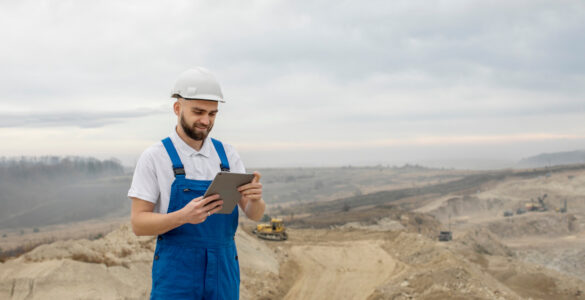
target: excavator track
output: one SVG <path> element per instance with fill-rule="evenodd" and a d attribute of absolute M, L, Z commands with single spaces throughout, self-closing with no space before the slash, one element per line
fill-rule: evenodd
<path fill-rule="evenodd" d="M 278 241 L 283 241 L 288 239 L 288 236 L 286 232 L 272 233 L 267 233 L 259 232 L 255 229 L 254 231 L 253 229 L 253 233 L 260 238 L 267 240 Z"/>

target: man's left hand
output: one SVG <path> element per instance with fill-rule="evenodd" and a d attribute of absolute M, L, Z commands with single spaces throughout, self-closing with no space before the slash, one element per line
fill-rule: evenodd
<path fill-rule="evenodd" d="M 258 181 L 260 181 L 261 175 L 259 172 L 255 171 L 254 173 L 254 177 L 251 183 L 242 186 L 237 189 L 242 194 L 241 202 L 246 203 L 250 201 L 254 202 L 258 201 L 262 199 L 262 184 Z"/>

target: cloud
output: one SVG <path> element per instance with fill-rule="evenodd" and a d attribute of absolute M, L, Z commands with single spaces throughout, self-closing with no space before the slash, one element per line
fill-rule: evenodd
<path fill-rule="evenodd" d="M 190 66 L 201 65 L 208 67 L 221 82 L 228 103 L 223 105 L 214 132 L 233 144 L 287 144 L 351 140 L 366 143 L 396 139 L 411 140 L 421 136 L 503 136 L 515 134 L 583 135 L 581 123 L 585 115 L 585 39 L 580 38 L 585 29 L 585 4 L 581 1 L 429 1 L 425 0 L 361 1 L 302 0 L 298 1 L 174 1 L 170 3 L 155 1 L 4 1 L 0 3 L 0 35 L 4 46 L 0 50 L 0 128 L 78 127 L 103 129 L 103 134 L 122 138 L 135 135 L 140 127 L 141 145 L 160 139 L 159 133 L 174 120 L 157 111 L 140 111 L 135 107 L 159 107 L 169 103 L 169 91 L 179 73 Z M 115 143 L 110 151 L 123 151 Z M 150 116 L 147 122 L 141 116 Z"/>
<path fill-rule="evenodd" d="M 133 118 L 137 118 L 166 113 L 169 113 L 165 110 L 159 109 L 152 109 L 145 108 L 125 111 L 99 111 L 55 112 L 27 113 L 20 112 L 6 113 L 0 113 L 0 128 L 21 127 L 43 128 L 50 127 L 69 127 L 92 128 L 96 128 L 127 121 Z"/>
<path fill-rule="evenodd" d="M 472 1 L 463 3 L 456 1 L 412 1 L 336 2 L 320 1 L 314 2 L 301 1 L 278 8 L 270 15 L 263 16 L 269 26 L 258 29 L 257 23 L 249 23 L 236 17 L 239 27 L 231 34 L 218 34 L 219 38 L 210 40 L 215 50 L 205 56 L 224 65 L 236 62 L 253 62 L 258 65 L 271 65 L 275 70 L 297 72 L 304 69 L 309 72 L 319 70 L 331 77 L 346 82 L 375 73 L 389 73 L 417 70 L 430 74 L 438 83 L 468 82 L 477 79 L 499 85 L 507 84 L 515 86 L 521 84 L 541 89 L 543 81 L 538 79 L 544 75 L 580 74 L 585 68 L 584 60 L 580 53 L 584 50 L 585 42 L 573 40 L 585 25 L 583 18 L 584 8 L 578 1 L 566 2 L 563 6 L 557 3 L 516 1 L 512 3 Z M 556 87 L 563 82 L 554 80 Z M 272 71 L 265 76 L 274 76 Z"/>
<path fill-rule="evenodd" d="M 581 140 L 585 139 L 585 135 L 551 134 L 510 134 L 508 135 L 485 135 L 463 136 L 422 136 L 411 138 L 386 139 L 369 141 L 365 142 L 357 140 L 336 141 L 324 143 L 316 142 L 302 142 L 304 141 L 277 143 L 259 143 L 247 144 L 245 143 L 237 144 L 238 148 L 246 151 L 261 150 L 265 151 L 270 150 L 287 150 L 296 149 L 309 150 L 313 149 L 324 150 L 331 150 L 343 148 L 349 149 L 377 148 L 399 146 L 426 146 L 465 145 L 473 144 L 488 145 L 492 145 L 503 144 L 509 142 L 537 142 L 555 140 Z"/>

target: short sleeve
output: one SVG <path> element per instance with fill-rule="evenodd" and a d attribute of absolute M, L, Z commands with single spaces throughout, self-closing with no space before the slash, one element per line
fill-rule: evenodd
<path fill-rule="evenodd" d="M 131 186 L 128 192 L 128 197 L 133 197 L 150 202 L 156 203 L 160 197 L 160 192 L 155 169 L 154 162 L 152 155 L 152 147 L 144 151 L 137 162 L 133 177 Z"/>
<path fill-rule="evenodd" d="M 224 146 L 226 149 L 226 154 L 228 157 L 228 161 L 230 164 L 230 171 L 236 173 L 244 173 L 246 172 L 245 167 L 239 155 L 232 145 L 227 144 Z"/>

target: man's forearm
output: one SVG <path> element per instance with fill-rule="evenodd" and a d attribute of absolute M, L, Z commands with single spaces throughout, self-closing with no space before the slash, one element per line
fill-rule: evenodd
<path fill-rule="evenodd" d="M 257 201 L 249 201 L 246 206 L 245 213 L 248 218 L 253 220 L 255 221 L 259 221 L 262 217 L 264 213 L 265 209 L 265 203 L 263 199 L 261 199 Z"/>
<path fill-rule="evenodd" d="M 157 235 L 165 233 L 183 224 L 181 216 L 179 211 L 177 211 L 167 214 L 156 213 L 152 212 L 140 212 L 132 215 L 131 220 L 133 230 L 135 234 L 139 236 L 147 235 Z"/>

